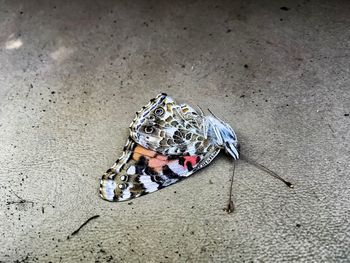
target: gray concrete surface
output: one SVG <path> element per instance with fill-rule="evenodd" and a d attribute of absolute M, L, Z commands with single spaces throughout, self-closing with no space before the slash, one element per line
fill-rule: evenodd
<path fill-rule="evenodd" d="M 0 199 L 0 262 L 280 262 L 350 262 L 350 187 L 349 182 L 350 74 L 350 1 L 269 1 L 256 1 L 0 1 Z M 295 184 L 295 190 L 287 189 L 278 181 L 242 162 L 237 163 L 234 187 L 235 213 L 228 215 L 222 210 L 227 201 L 232 164 L 228 156 L 220 155 L 212 165 L 189 179 L 158 192 L 127 203 L 108 203 L 98 197 L 98 179 L 121 153 L 128 134 L 127 128 L 137 110 L 159 92 L 167 92 L 179 101 L 208 108 L 228 122 L 236 129 L 245 154 L 283 175 Z M 92 215 L 101 215 L 70 239 L 66 237 Z"/>

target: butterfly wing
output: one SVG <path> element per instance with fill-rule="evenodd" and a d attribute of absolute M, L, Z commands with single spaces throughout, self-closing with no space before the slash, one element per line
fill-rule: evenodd
<path fill-rule="evenodd" d="M 208 164 L 213 160 L 220 150 L 218 149 L 213 149 L 205 155 L 188 155 L 184 156 L 178 155 L 174 156 L 168 155 L 169 156 L 162 155 L 152 150 L 147 149 L 138 144 L 130 138 L 125 146 L 123 154 L 117 161 L 103 176 L 100 183 L 100 193 L 101 197 L 109 201 L 125 201 L 156 191 L 179 181 L 187 177 Z"/>
<path fill-rule="evenodd" d="M 215 157 L 220 152 L 221 148 L 211 142 L 205 135 L 204 118 L 202 114 L 198 114 L 195 110 L 186 104 L 179 105 L 170 97 L 165 94 L 159 94 L 138 112 L 130 126 L 130 136 L 124 149 L 123 155 L 117 161 L 102 177 L 100 185 L 100 194 L 102 198 L 111 201 L 125 201 L 149 193 L 153 192 L 177 182 L 189 176 L 200 169 L 208 165 Z"/>
<path fill-rule="evenodd" d="M 179 105 L 170 97 L 165 94 L 161 94 L 151 100 L 149 104 L 143 107 L 137 114 L 130 126 L 130 135 L 133 140 L 144 147 L 155 151 L 164 155 L 196 155 L 205 153 L 211 145 L 209 139 L 205 137 L 204 130 L 204 117 L 188 105 L 184 104 Z"/>

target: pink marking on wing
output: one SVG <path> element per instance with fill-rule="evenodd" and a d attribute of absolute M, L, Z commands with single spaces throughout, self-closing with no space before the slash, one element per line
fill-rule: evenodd
<path fill-rule="evenodd" d="M 168 157 L 163 155 L 158 154 L 156 157 L 157 159 L 165 161 L 168 160 Z"/>
<path fill-rule="evenodd" d="M 187 162 L 190 162 L 193 168 L 197 163 L 198 161 L 198 156 L 184 156 L 185 162 L 184 160 L 184 164 L 185 166 Z"/>
<path fill-rule="evenodd" d="M 165 166 L 166 165 L 170 162 L 166 160 L 161 160 L 158 158 L 150 158 L 149 161 L 148 165 L 152 168 Z"/>

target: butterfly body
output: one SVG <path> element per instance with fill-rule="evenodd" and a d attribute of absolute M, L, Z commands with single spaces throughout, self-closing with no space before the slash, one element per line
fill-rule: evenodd
<path fill-rule="evenodd" d="M 177 182 L 189 176 L 200 169 L 208 165 L 217 155 L 224 148 L 234 159 L 238 159 L 237 138 L 232 128 L 227 124 L 214 116 L 203 116 L 202 112 L 199 113 L 187 104 L 178 104 L 170 97 L 165 94 L 159 94 L 138 112 L 129 127 L 130 135 L 122 155 L 110 169 L 102 176 L 100 184 L 100 196 L 109 201 L 125 201 L 149 193 L 153 192 Z"/>

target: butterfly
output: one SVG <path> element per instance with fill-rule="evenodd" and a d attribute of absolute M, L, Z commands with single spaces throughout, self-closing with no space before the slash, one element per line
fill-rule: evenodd
<path fill-rule="evenodd" d="M 162 93 L 154 98 L 138 112 L 129 127 L 130 133 L 122 155 L 102 177 L 100 181 L 100 196 L 104 199 L 110 201 L 126 201 L 161 189 L 182 180 L 211 163 L 223 148 L 234 160 L 239 159 L 238 144 L 237 137 L 233 129 L 226 123 L 215 116 L 204 116 L 202 109 L 197 111 L 187 104 L 178 104 L 166 94 Z"/>

